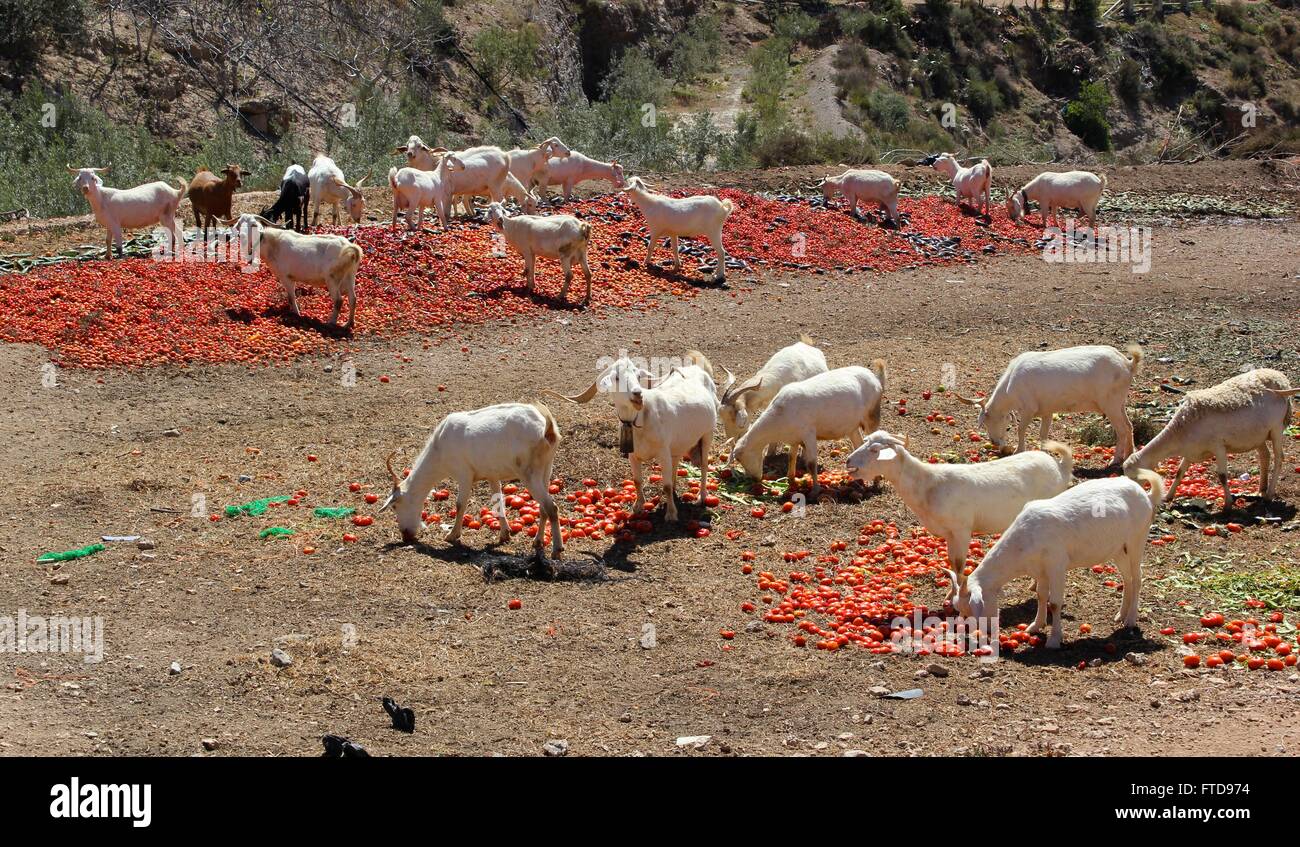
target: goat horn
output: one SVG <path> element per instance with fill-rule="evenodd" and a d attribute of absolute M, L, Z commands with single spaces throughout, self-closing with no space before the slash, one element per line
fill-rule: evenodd
<path fill-rule="evenodd" d="M 984 406 L 987 401 L 987 397 L 975 399 L 968 398 L 954 392 L 956 399 L 962 403 L 969 405 L 973 405 Z"/>
<path fill-rule="evenodd" d="M 722 391 L 722 395 L 724 402 L 727 399 L 728 391 L 735 382 L 736 378 L 732 372 L 727 367 L 723 366 L 722 370 L 726 373 L 727 379 Z"/>
<path fill-rule="evenodd" d="M 594 397 L 597 392 L 597 382 L 594 381 L 585 391 L 580 394 L 571 396 L 558 393 L 549 389 L 542 389 L 543 393 L 546 393 L 556 397 L 576 403 L 587 403 Z"/>
<path fill-rule="evenodd" d="M 106 173 L 110 171 L 112 167 L 111 161 L 109 164 L 102 168 L 92 168 L 92 170 L 97 173 Z"/>
<path fill-rule="evenodd" d="M 65 167 L 69 172 L 74 174 L 79 173 L 79 169 L 73 167 L 69 164 L 65 162 Z"/>
<path fill-rule="evenodd" d="M 399 487 L 401 482 L 397 474 L 393 469 L 392 464 L 393 459 L 396 455 L 396 451 L 392 451 L 386 458 L 386 467 L 392 481 L 394 487 Z"/>
<path fill-rule="evenodd" d="M 731 392 L 727 399 L 733 401 L 740 396 L 746 393 L 756 390 L 762 386 L 762 379 L 758 379 L 757 381 L 744 383 L 738 388 Z"/>

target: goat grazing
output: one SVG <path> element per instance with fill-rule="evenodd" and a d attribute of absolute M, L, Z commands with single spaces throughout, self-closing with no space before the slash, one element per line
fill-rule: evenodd
<path fill-rule="evenodd" d="M 720 404 L 720 414 L 725 435 L 729 438 L 738 438 L 748 427 L 751 420 L 757 418 L 768 406 L 783 386 L 829 371 L 824 355 L 805 334 L 799 341 L 774 353 L 757 373 L 739 384 L 733 379 L 724 386 Z"/>
<path fill-rule="evenodd" d="M 1136 626 L 1142 576 L 1141 565 L 1149 529 L 1164 497 L 1161 476 L 1150 470 L 1137 470 L 1138 481 L 1123 476 L 1085 481 L 1051 498 L 1031 501 L 1026 505 L 976 569 L 960 583 L 955 605 L 960 615 L 978 619 L 997 618 L 1001 588 L 1014 577 L 1028 575 L 1036 581 L 1037 616 L 1029 631 L 1038 633 L 1050 619 L 1051 630 L 1045 646 L 1058 650 L 1062 640 L 1061 616 L 1067 571 L 1113 560 L 1119 567 L 1123 583 L 1123 600 L 1115 621 L 1126 627 Z M 1151 486 L 1149 492 L 1142 488 L 1141 481 Z M 996 624 L 990 638 L 998 634 Z"/>
<path fill-rule="evenodd" d="M 316 157 L 309 172 L 309 176 L 312 211 L 312 226 L 319 224 L 319 209 L 322 202 L 331 206 L 333 224 L 337 225 L 339 221 L 339 204 L 343 203 L 353 224 L 361 222 L 366 204 L 360 188 L 370 174 L 365 175 L 354 185 L 347 184 L 341 171 L 332 159 L 322 154 Z"/>
<path fill-rule="evenodd" d="M 871 483 L 881 476 L 892 484 L 899 496 L 930 533 L 945 540 L 950 567 L 948 597 L 951 601 L 962 578 L 972 535 L 1004 532 L 1028 501 L 1053 497 L 1071 486 L 1073 457 L 1068 446 L 1050 441 L 1043 443 L 1041 451 L 1030 451 L 987 462 L 968 464 L 930 464 L 913 457 L 907 450 L 907 441 L 885 431 L 874 432 L 846 459 L 850 477 Z"/>
<path fill-rule="evenodd" d="M 457 486 L 456 504 L 446 542 L 459 543 L 465 511 L 475 481 L 488 481 L 497 502 L 501 502 L 501 483 L 518 480 L 524 484 L 541 509 L 543 521 L 534 538 L 534 551 L 541 561 L 546 524 L 550 523 L 552 556 L 558 559 L 563 553 L 559 511 L 549 491 L 555 453 L 562 437 L 552 413 L 543 404 L 505 403 L 465 412 L 453 412 L 442 419 L 428 438 L 405 481 L 399 478 L 392 468 L 393 453 L 386 462 L 393 488 L 379 510 L 393 508 L 404 543 L 415 543 L 423 529 L 422 514 L 427 496 L 442 479 L 453 479 Z M 504 544 L 510 540 L 509 521 L 500 513 L 499 541 Z"/>
<path fill-rule="evenodd" d="M 943 153 L 928 158 L 925 162 L 951 181 L 955 189 L 958 206 L 966 199 L 987 218 L 990 214 L 991 200 L 992 167 L 985 159 L 969 167 L 962 167 L 951 153 Z"/>
<path fill-rule="evenodd" d="M 702 471 L 701 490 L 707 489 L 710 456 L 718 406 L 712 366 L 699 351 L 686 351 L 687 365 L 673 368 L 656 383 L 654 376 L 624 356 L 607 367 L 582 394 L 571 396 L 547 392 L 575 403 L 587 403 L 599 392 L 610 397 L 622 426 L 620 437 L 623 453 L 629 456 L 636 495 L 633 514 L 639 514 L 646 508 L 642 482 L 642 463 L 658 462 L 662 470 L 662 488 L 668 522 L 677 522 L 678 512 L 675 500 L 675 468 L 679 457 L 686 456 Z"/>
<path fill-rule="evenodd" d="M 345 293 L 349 300 L 349 316 L 345 328 L 351 329 L 355 318 L 356 303 L 355 278 L 364 253 L 360 247 L 343 236 L 303 234 L 279 227 L 256 215 L 244 214 L 236 221 L 222 222 L 237 229 L 244 252 L 243 260 L 251 265 L 256 260 L 265 264 L 280 283 L 293 315 L 301 317 L 296 298 L 297 285 L 327 289 L 332 301 L 332 309 L 328 323 L 336 326 Z"/>
<path fill-rule="evenodd" d="M 1228 379 L 1210 388 L 1188 393 L 1166 426 L 1147 444 L 1124 462 L 1124 472 L 1131 476 L 1141 469 L 1153 470 L 1169 456 L 1179 456 L 1181 461 L 1168 490 L 1168 499 L 1173 500 L 1189 463 L 1213 457 L 1217 463 L 1218 479 L 1224 490 L 1224 512 L 1230 511 L 1235 499 L 1229 489 L 1227 477 L 1227 454 L 1256 450 L 1259 459 L 1261 493 L 1267 498 L 1274 498 L 1282 470 L 1284 434 L 1290 415 L 1290 397 L 1300 392 L 1300 388 L 1292 388 L 1286 376 L 1277 370 L 1256 369 Z M 1272 469 L 1270 474 L 1269 442 L 1272 446 Z"/>
<path fill-rule="evenodd" d="M 1045 172 L 1035 177 L 1018 191 L 1008 196 L 1006 203 L 1007 214 L 1012 221 L 1019 222 L 1027 212 L 1031 202 L 1039 203 L 1044 229 L 1054 222 L 1059 226 L 1058 211 L 1063 208 L 1077 208 L 1087 217 L 1089 227 L 1096 229 L 1096 210 L 1107 182 L 1106 177 L 1083 171 L 1070 171 L 1061 173 Z"/>
<path fill-rule="evenodd" d="M 869 368 L 854 366 L 834 369 L 782 387 L 765 410 L 735 443 L 732 458 L 740 463 L 747 475 L 756 481 L 761 481 L 766 447 L 775 444 L 789 445 L 788 480 L 794 481 L 798 448 L 802 445 L 805 465 L 812 477 L 811 495 L 815 497 L 820 490 L 817 467 L 817 445 L 819 440 L 833 440 L 847 437 L 857 447 L 863 443 L 863 433 L 872 433 L 879 427 L 881 406 L 886 376 L 886 365 L 883 359 L 876 359 Z"/>
<path fill-rule="evenodd" d="M 547 171 L 549 159 L 562 159 L 571 156 L 571 150 L 556 137 L 550 137 L 534 147 L 526 149 L 513 149 L 508 152 L 510 173 L 531 191 L 535 184 L 545 185 L 547 181 Z"/>
<path fill-rule="evenodd" d="M 858 204 L 876 203 L 892 223 L 898 223 L 898 208 L 899 182 L 884 171 L 864 169 L 849 169 L 839 176 L 827 176 L 819 183 L 827 204 L 839 194 L 843 195 L 849 207 L 849 214 L 857 215 Z"/>
<path fill-rule="evenodd" d="M 128 189 L 116 189 L 103 186 L 101 175 L 111 169 L 111 164 L 103 168 L 75 168 L 65 164 L 68 171 L 74 175 L 73 186 L 85 196 L 97 221 L 106 231 L 106 258 L 112 259 L 114 245 L 120 258 L 123 254 L 123 230 L 155 225 L 161 226 L 170 236 L 173 255 L 179 255 L 182 240 L 176 217 L 180 202 L 187 195 L 188 185 L 182 180 L 178 180 L 179 190 L 160 180 Z"/>
<path fill-rule="evenodd" d="M 234 191 L 243 185 L 243 177 L 251 176 L 251 172 L 243 171 L 239 164 L 228 164 L 221 172 L 221 178 L 206 168 L 199 169 L 190 183 L 187 195 L 191 202 L 195 217 L 197 227 L 202 227 L 202 238 L 206 243 L 209 227 L 220 220 L 229 219 L 232 215 L 232 198 Z"/>
<path fill-rule="evenodd" d="M 299 231 L 305 231 L 307 227 L 307 214 L 310 195 L 310 185 L 306 171 L 301 165 L 292 164 L 287 167 L 281 180 L 278 198 L 272 206 L 261 211 L 260 216 L 274 223 L 283 217 L 288 225 Z"/>
<path fill-rule="evenodd" d="M 682 198 L 674 198 L 650 191 L 640 177 L 632 176 L 622 190 L 630 195 L 644 217 L 649 234 L 645 264 L 647 271 L 652 268 L 652 256 L 659 240 L 668 236 L 671 240 L 674 269 L 680 271 L 679 237 L 704 237 L 710 240 L 715 250 L 717 263 L 714 279 L 720 281 L 725 278 L 726 256 L 722 239 L 723 227 L 734 206 L 729 199 L 720 199 L 711 195 L 699 195 Z"/>
<path fill-rule="evenodd" d="M 488 222 L 504 235 L 505 239 L 524 259 L 527 291 L 535 291 L 535 264 L 537 257 L 557 259 L 561 264 L 565 280 L 560 295 L 561 301 L 565 300 L 573 277 L 572 265 L 576 259 L 584 273 L 586 288 L 584 305 L 590 303 L 592 274 L 589 266 L 587 253 L 592 231 L 592 224 L 567 215 L 536 216 L 527 214 L 508 216 L 500 203 L 493 203 L 488 208 Z"/>
<path fill-rule="evenodd" d="M 578 183 L 588 180 L 607 180 L 614 189 L 621 189 L 625 183 L 623 167 L 615 160 L 607 163 L 592 159 L 580 153 L 574 152 L 566 157 L 554 157 L 548 160 L 545 173 L 546 187 L 561 185 L 565 201 L 571 199 L 573 189 Z"/>
<path fill-rule="evenodd" d="M 1015 451 L 1025 451 L 1027 427 L 1033 418 L 1040 417 L 1040 441 L 1048 440 L 1054 413 L 1099 412 L 1108 418 L 1116 432 L 1116 462 L 1120 463 L 1134 451 L 1133 429 L 1126 412 L 1126 400 L 1133 379 L 1142 364 L 1143 352 L 1137 344 L 1127 346 L 1128 357 L 1108 345 L 1088 345 L 1049 351 L 1025 352 L 1012 359 L 989 396 L 973 400 L 957 394 L 958 401 L 980 407 L 977 426 L 986 429 L 991 444 L 1003 452 L 1010 452 L 1004 446 L 1012 413 L 1018 413 L 1018 443 Z"/>

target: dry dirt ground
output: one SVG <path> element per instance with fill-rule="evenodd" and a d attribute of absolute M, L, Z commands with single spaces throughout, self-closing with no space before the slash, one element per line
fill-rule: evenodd
<path fill-rule="evenodd" d="M 929 659 L 795 648 L 789 627 L 765 625 L 739 607 L 760 594 L 740 569 L 739 551 L 757 550 L 760 568 L 780 571 L 782 550 L 823 551 L 874 518 L 915 523 L 889 488 L 859 504 L 815 505 L 799 519 L 716 510 L 713 535 L 700 540 L 662 522 L 599 571 L 549 582 L 520 577 L 485 583 L 473 560 L 487 533 L 466 533 L 467 548 L 457 552 L 430 533 L 422 546 L 402 546 L 387 514 L 344 545 L 341 525 L 297 512 L 217 522 L 189 516 L 194 496 L 205 498 L 203 514 L 260 497 L 307 489 L 309 505 L 356 504 L 349 481 L 384 493 L 383 455 L 395 448 L 408 464 L 437 420 L 449 411 L 584 387 L 601 357 L 627 349 L 666 356 L 697 346 L 718 364 L 746 373 L 803 331 L 817 339 L 833 366 L 888 358 L 887 425 L 909 434 L 915 452 L 952 449 L 920 416 L 892 417 L 897 398 L 910 397 L 913 410 L 941 409 L 973 428 L 975 416 L 951 399 L 920 400 L 951 362 L 962 388 L 985 390 L 1017 351 L 1097 342 L 1142 342 L 1150 358 L 1135 384 L 1132 404 L 1175 402 L 1158 382 L 1174 375 L 1206 386 L 1253 362 L 1300 376 L 1297 223 L 1216 221 L 1157 226 L 1150 274 L 1134 275 L 1126 265 L 1048 265 L 1035 256 L 878 276 L 765 274 L 756 285 L 667 302 L 650 316 L 570 311 L 535 323 L 466 327 L 458 343 L 426 345 L 418 337 L 359 345 L 356 386 L 342 385 L 343 362 L 323 358 L 257 369 L 222 367 L 96 373 L 62 371 L 56 388 L 42 388 L 43 349 L 0 345 L 4 490 L 0 495 L 0 613 L 101 615 L 106 629 L 104 662 L 86 665 L 77 656 L 0 654 L 0 752 L 8 754 L 188 754 L 243 755 L 315 755 L 322 733 L 345 734 L 380 755 L 539 755 L 547 739 L 568 739 L 572 755 L 877 754 L 1295 754 L 1300 680 L 1293 672 L 1184 671 L 1176 640 L 1158 629 L 1194 630 L 1203 609 L 1245 614 L 1237 602 L 1196 587 L 1205 564 L 1222 561 L 1243 574 L 1297 564 L 1300 534 L 1261 524 L 1225 540 L 1167 521 L 1176 543 L 1147 551 L 1140 634 L 1114 632 L 1118 595 L 1089 570 L 1072 572 L 1067 594 L 1065 649 L 1027 651 L 989 665 L 952 658 L 947 677 L 914 678 Z M 555 472 L 572 485 L 586 476 L 615 485 L 627 475 L 608 405 L 553 405 L 564 434 Z M 1220 170 L 1144 172 L 1145 179 L 1275 195 L 1285 188 L 1230 165 Z M 147 555 L 125 544 L 54 570 L 34 563 L 41 552 L 79 547 L 106 534 L 140 534 L 157 543 Z M 1004 594 L 1003 625 L 1030 620 L 1034 609 L 1026 581 L 1018 579 Z M 1300 443 L 1290 442 L 1278 513 L 1300 501 Z M 417 711 L 415 735 L 390 730 L 378 698 L 388 695 Z M 578 541 L 566 553 L 574 564 L 610 550 L 609 541 Z M 868 693 L 875 686 L 925 689 L 921 699 L 891 702 Z M 277 521 L 297 527 L 293 538 L 260 541 L 256 530 Z M 746 187 L 774 187 L 801 174 L 751 174 Z M 701 751 L 679 749 L 676 737 L 712 735 Z M 288 669 L 268 662 L 276 646 L 293 655 Z M 937 606 L 941 590 L 926 585 L 916 597 Z M 646 623 L 656 627 L 655 647 L 639 646 Z M 1250 471 L 1254 458 L 1239 457 L 1233 472 Z"/>

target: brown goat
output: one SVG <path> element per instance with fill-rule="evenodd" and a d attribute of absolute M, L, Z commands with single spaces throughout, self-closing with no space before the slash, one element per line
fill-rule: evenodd
<path fill-rule="evenodd" d="M 228 164 L 219 177 L 206 168 L 200 169 L 190 183 L 188 193 L 194 212 L 197 226 L 203 229 L 203 241 L 207 241 L 208 228 L 232 217 L 232 196 L 235 190 L 242 186 L 242 178 L 252 174 L 248 171 L 244 171 L 239 164 Z"/>

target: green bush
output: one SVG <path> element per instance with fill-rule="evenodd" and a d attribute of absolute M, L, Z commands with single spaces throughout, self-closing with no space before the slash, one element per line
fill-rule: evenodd
<path fill-rule="evenodd" d="M 968 83 L 965 98 L 966 104 L 976 119 L 982 124 L 987 124 L 1003 106 L 1002 97 L 995 83 L 976 78 L 971 79 Z"/>
<path fill-rule="evenodd" d="M 721 47 L 721 32 L 717 18 L 710 14 L 693 17 L 686 29 L 674 36 L 669 46 L 668 74 L 679 84 L 688 85 L 695 82 L 703 75 L 718 70 Z"/>
<path fill-rule="evenodd" d="M 845 34 L 857 37 L 867 44 L 880 50 L 902 56 L 911 56 L 914 51 L 914 45 L 906 30 L 911 22 L 910 15 L 900 0 L 868 0 L 864 9 L 842 10 L 839 15 L 841 29 Z"/>
<path fill-rule="evenodd" d="M 1121 62 L 1116 72 L 1115 83 L 1116 90 L 1122 100 L 1130 106 L 1137 106 L 1142 100 L 1143 92 L 1141 76 L 1141 64 L 1130 58 L 1125 58 Z"/>
<path fill-rule="evenodd" d="M 1082 85 L 1078 97 L 1067 105 L 1064 112 L 1064 120 L 1068 128 L 1091 148 L 1102 151 L 1111 150 L 1110 127 L 1105 114 L 1111 102 L 1111 97 L 1105 86 L 1097 82 L 1087 82 Z"/>
<path fill-rule="evenodd" d="M 541 36 L 541 28 L 531 22 L 505 26 L 493 26 L 481 30 L 473 40 L 473 52 L 477 60 L 476 66 L 491 87 L 498 90 L 511 84 L 528 82 L 538 77 L 542 70 L 539 55 Z"/>

